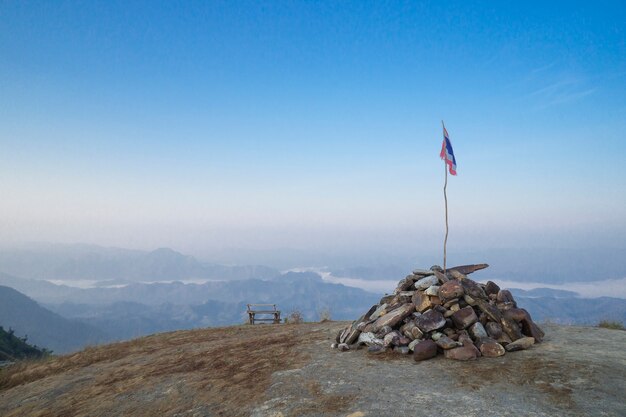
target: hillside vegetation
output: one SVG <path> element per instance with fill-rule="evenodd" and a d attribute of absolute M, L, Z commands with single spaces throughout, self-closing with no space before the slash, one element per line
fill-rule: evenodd
<path fill-rule="evenodd" d="M 6 330 L 0 325 L 0 361 L 13 361 L 32 358 L 41 358 L 49 354 L 47 350 L 38 348 L 37 346 L 33 346 L 27 343 L 27 338 L 18 338 L 12 329 Z"/>

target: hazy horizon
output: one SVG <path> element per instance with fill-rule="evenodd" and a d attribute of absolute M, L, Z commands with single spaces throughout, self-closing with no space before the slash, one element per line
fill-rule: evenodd
<path fill-rule="evenodd" d="M 603 5 L 569 2 L 473 5 L 464 2 L 391 4 L 373 3 L 166 4 L 114 2 L 81 4 L 72 2 L 39 3 L 5 2 L 0 8 L 0 117 L 0 245 L 37 241 L 92 244 L 141 249 L 168 247 L 206 259 L 224 257 L 234 248 L 251 253 L 322 253 L 338 257 L 373 256 L 405 258 L 440 251 L 443 241 L 443 164 L 438 156 L 441 143 L 441 118 L 446 122 L 458 163 L 458 177 L 449 177 L 450 253 L 503 248 L 626 248 L 626 166 L 618 161 L 626 149 L 626 7 L 619 1 Z"/>

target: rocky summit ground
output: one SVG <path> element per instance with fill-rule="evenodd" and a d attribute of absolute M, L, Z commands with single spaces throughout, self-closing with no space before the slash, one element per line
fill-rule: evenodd
<path fill-rule="evenodd" d="M 626 390 L 626 332 L 598 328 L 545 325 L 546 336 L 544 342 L 529 349 L 493 359 L 483 358 L 468 362 L 458 362 L 439 358 L 417 363 L 407 356 L 391 353 L 370 356 L 365 350 L 341 352 L 329 348 L 337 332 L 346 326 L 346 322 L 328 322 L 315 324 L 240 326 L 165 333 L 126 342 L 90 348 L 76 354 L 16 365 L 0 371 L 0 416 L 350 416 L 556 416 L 626 416 L 624 397 Z"/>

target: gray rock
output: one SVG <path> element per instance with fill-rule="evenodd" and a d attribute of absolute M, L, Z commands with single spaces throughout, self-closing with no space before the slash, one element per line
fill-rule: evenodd
<path fill-rule="evenodd" d="M 469 331 L 470 335 L 475 339 L 480 339 L 489 337 L 485 329 L 482 324 L 483 323 L 477 322 L 470 326 Z"/>
<path fill-rule="evenodd" d="M 359 335 L 358 342 L 364 344 L 368 346 L 382 346 L 383 344 L 383 340 L 379 338 L 376 337 L 373 333 L 369 332 L 364 332 Z"/>
<path fill-rule="evenodd" d="M 437 296 L 438 292 L 438 291 L 440 287 L 436 285 L 433 285 L 429 287 L 424 291 L 424 294 L 431 296 Z"/>
<path fill-rule="evenodd" d="M 344 352 L 350 350 L 350 348 L 348 344 L 344 343 L 340 343 L 338 346 L 339 351 Z"/>
<path fill-rule="evenodd" d="M 375 336 L 381 339 L 382 339 L 389 333 L 394 330 L 390 327 L 392 326 L 385 325 L 387 326 L 383 326 L 380 330 L 375 333 Z"/>
<path fill-rule="evenodd" d="M 384 336 L 383 345 L 384 347 L 388 347 L 392 345 L 397 345 L 397 342 L 394 340 L 399 339 L 400 335 L 401 334 L 397 331 L 393 331 Z"/>
<path fill-rule="evenodd" d="M 437 340 L 443 336 L 444 336 L 444 334 L 440 332 L 433 332 L 431 335 L 431 339 L 436 342 Z"/>
<path fill-rule="evenodd" d="M 462 343 L 453 340 L 447 336 L 441 336 L 436 342 L 436 344 L 440 347 L 445 350 L 463 346 Z"/>
<path fill-rule="evenodd" d="M 413 275 L 415 275 L 424 277 L 433 275 L 434 272 L 431 270 L 426 270 L 416 269 L 413 271 Z"/>
<path fill-rule="evenodd" d="M 414 304 L 410 303 L 409 304 L 405 304 L 395 309 L 388 312 L 383 316 L 379 318 L 373 323 L 365 327 L 364 331 L 376 332 L 383 327 L 387 325 L 393 328 L 405 318 L 411 314 L 415 309 Z"/>
<path fill-rule="evenodd" d="M 415 289 L 418 290 L 424 290 L 433 285 L 437 285 L 439 282 L 437 278 L 433 276 L 429 276 L 424 278 L 423 278 L 415 282 Z"/>
<path fill-rule="evenodd" d="M 389 306 L 385 303 L 384 303 L 381 305 L 371 314 L 370 319 L 374 319 L 373 320 L 377 319 L 386 312 L 386 308 Z"/>
<path fill-rule="evenodd" d="M 399 282 L 397 286 L 396 291 L 403 291 L 407 290 L 411 288 L 415 280 L 414 276 L 409 275 L 404 279 Z"/>
<path fill-rule="evenodd" d="M 442 284 L 448 281 L 449 279 L 446 275 L 439 271 L 433 271 L 435 275 L 441 284 Z"/>
<path fill-rule="evenodd" d="M 535 339 L 532 337 L 523 337 L 519 339 L 518 339 L 507 345 L 506 346 L 506 350 L 510 352 L 527 349 L 533 345 L 535 343 Z"/>
<path fill-rule="evenodd" d="M 419 329 L 424 333 L 439 329 L 445 326 L 446 322 L 445 319 L 441 313 L 435 310 L 429 310 L 416 319 L 416 324 Z"/>

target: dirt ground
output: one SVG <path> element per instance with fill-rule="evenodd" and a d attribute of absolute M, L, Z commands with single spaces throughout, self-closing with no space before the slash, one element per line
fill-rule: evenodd
<path fill-rule="evenodd" d="M 626 389 L 626 332 L 598 328 L 546 326 L 546 341 L 527 351 L 511 353 L 496 359 L 483 358 L 470 362 L 454 362 L 441 357 L 417 364 L 410 357 L 390 354 L 372 356 L 363 350 L 340 353 L 329 348 L 335 333 L 347 323 L 328 322 L 319 324 L 244 326 L 165 333 L 122 343 L 90 348 L 75 354 L 37 362 L 25 363 L 0 371 L 0 416 L 308 416 L 376 416 L 431 415 L 442 416 L 569 415 L 625 416 L 626 410 L 622 397 Z"/>

